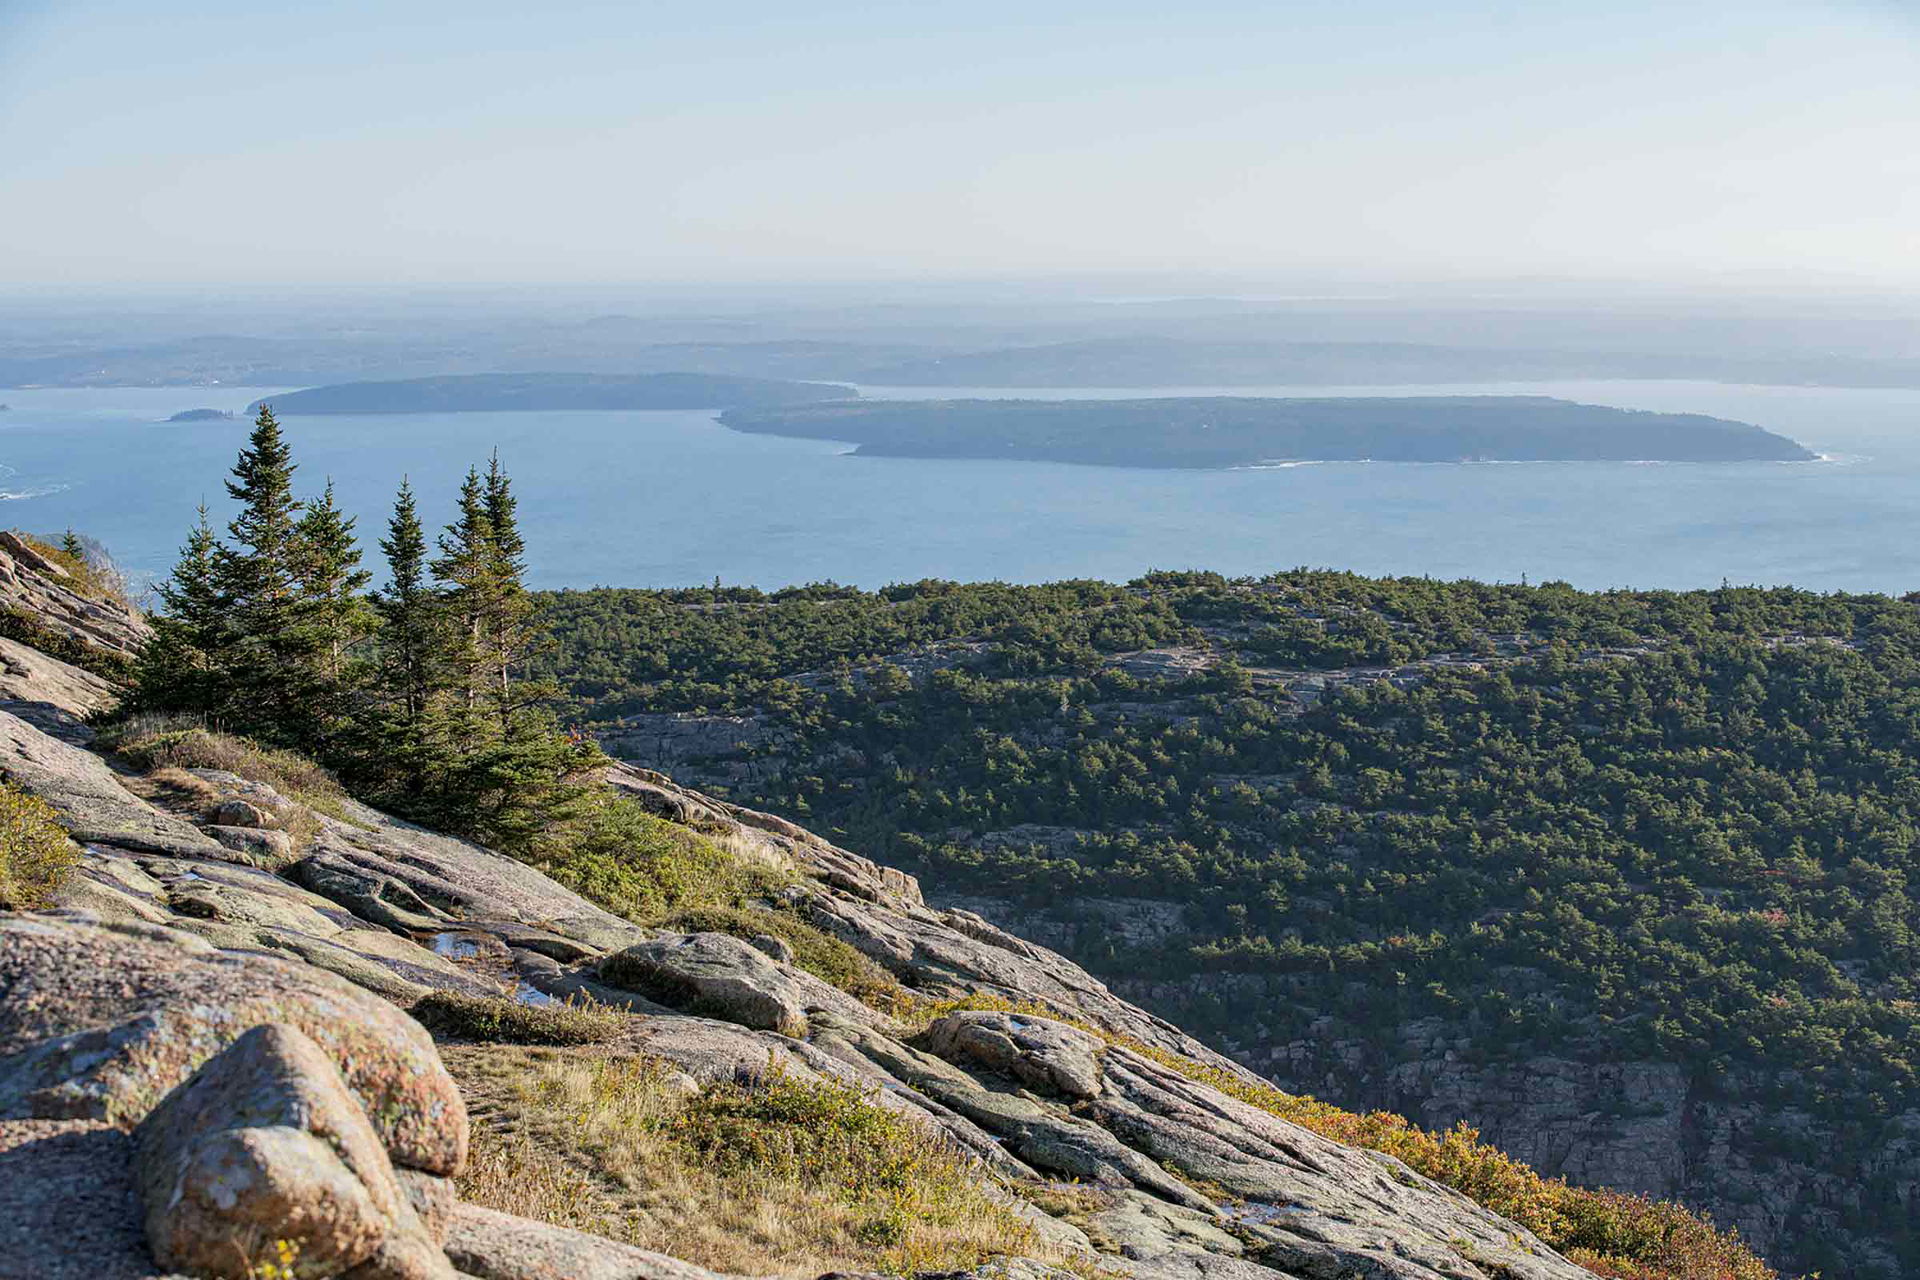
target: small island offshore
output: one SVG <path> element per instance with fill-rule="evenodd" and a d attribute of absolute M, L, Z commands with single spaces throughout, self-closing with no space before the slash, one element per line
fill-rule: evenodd
<path fill-rule="evenodd" d="M 170 423 L 181 423 L 215 421 L 232 421 L 235 416 L 233 412 L 211 408 L 195 408 L 178 412 L 170 416 L 166 421 Z"/>
<path fill-rule="evenodd" d="M 786 405 L 851 397 L 858 394 L 849 386 L 761 378 L 684 373 L 664 373 L 635 375 L 575 373 L 486 373 L 387 381 L 341 383 L 292 392 L 270 398 L 275 412 L 282 415 L 568 410 L 687 410 Z M 248 412 L 257 412 L 262 402 L 256 402 Z"/>
<path fill-rule="evenodd" d="M 1011 400 L 847 401 L 770 408 L 730 407 L 719 421 L 737 431 L 856 442 L 858 454 L 899 457 L 1016 459 L 1157 468 L 1223 468 L 1302 461 L 1470 462 L 1475 461 L 1814 461 L 1818 456 L 1796 442 L 1752 424 L 1701 415 L 1637 411 L 1531 396 L 1296 398 L 1215 397 L 1120 400 Z"/>

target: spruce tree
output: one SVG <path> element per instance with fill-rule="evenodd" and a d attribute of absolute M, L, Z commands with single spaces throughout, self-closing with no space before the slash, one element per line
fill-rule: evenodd
<path fill-rule="evenodd" d="M 411 486 L 404 478 L 397 493 L 387 535 L 378 543 L 387 560 L 389 583 L 373 600 L 382 620 L 378 648 L 376 725 L 366 773 L 373 777 L 378 799 L 411 813 L 420 813 L 436 778 L 443 778 L 453 754 L 446 716 L 443 677 L 446 671 L 442 601 L 428 577 L 426 539 Z"/>
<path fill-rule="evenodd" d="M 136 672 L 135 702 L 144 707 L 214 716 L 227 700 L 227 602 L 215 577 L 219 544 L 210 523 L 208 508 L 202 502 L 194 525 L 168 580 L 156 587 L 163 610 L 152 619 L 154 636 L 143 649 Z"/>
<path fill-rule="evenodd" d="M 228 527 L 233 543 L 216 549 L 213 576 L 228 609 L 228 697 L 220 713 L 236 731 L 310 750 L 321 744 L 330 708 L 324 657 L 324 638 L 313 625 L 302 587 L 305 562 L 299 521 L 303 505 L 293 495 L 292 478 L 296 465 L 270 407 L 263 405 L 226 488 L 243 507 Z"/>
<path fill-rule="evenodd" d="M 418 515 L 416 499 L 408 481 L 403 476 L 385 538 L 378 543 L 388 565 L 389 586 L 374 601 L 383 620 L 379 685 L 406 723 L 416 723 L 425 712 L 434 689 L 435 627 L 439 601 L 427 576 L 425 532 Z"/>
<path fill-rule="evenodd" d="M 541 635 L 535 619 L 536 607 L 524 584 L 526 546 L 517 524 L 517 503 L 496 449 L 492 454 L 484 482 L 484 506 L 490 550 L 488 575 L 491 588 L 486 624 L 489 694 L 504 730 L 516 709 L 551 695 L 545 686 L 516 689 L 515 672 L 537 648 Z"/>
<path fill-rule="evenodd" d="M 366 638 L 376 620 L 361 594 L 371 579 L 371 573 L 360 568 L 360 553 L 354 533 L 355 519 L 342 512 L 336 504 L 333 484 L 330 477 L 319 500 L 309 504 L 295 526 L 299 592 L 307 614 L 306 625 L 314 630 L 314 641 L 331 680 L 349 684 L 348 665 L 352 649 Z"/>
<path fill-rule="evenodd" d="M 515 679 L 515 667 L 542 639 L 523 580 L 525 554 L 509 480 L 495 455 L 485 476 L 472 468 L 463 483 L 456 518 L 439 538 L 440 556 L 430 568 L 441 585 L 446 629 L 442 638 L 453 704 L 446 716 L 452 739 L 445 776 L 433 800 L 439 819 L 511 850 L 526 851 L 546 831 L 578 809 L 586 793 L 570 780 L 591 758 L 592 752 L 567 738 L 540 703 L 548 688 Z"/>
<path fill-rule="evenodd" d="M 444 641 L 445 656 L 455 692 L 468 713 L 477 717 L 490 690 L 487 629 L 495 593 L 496 554 L 482 479 L 477 469 L 470 469 L 462 485 L 455 521 L 447 526 L 437 541 L 441 555 L 429 566 L 441 588 L 444 614 L 448 625 Z"/>

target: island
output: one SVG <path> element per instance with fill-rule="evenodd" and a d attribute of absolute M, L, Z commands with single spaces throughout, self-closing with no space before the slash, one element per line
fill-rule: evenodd
<path fill-rule="evenodd" d="M 546 410 L 688 410 L 783 406 L 856 397 L 852 387 L 810 382 L 687 373 L 621 374 L 569 373 L 484 373 L 327 385 L 271 397 L 248 406 L 255 413 L 262 403 L 270 404 L 277 415 L 386 414 Z"/>
<path fill-rule="evenodd" d="M 182 411 L 171 415 L 166 421 L 170 423 L 178 423 L 233 420 L 235 416 L 234 412 L 210 408 L 196 408 Z"/>
<path fill-rule="evenodd" d="M 856 401 L 764 408 L 730 408 L 718 420 L 736 431 L 852 442 L 857 454 L 901 457 L 1015 459 L 1155 468 L 1231 468 L 1308 461 L 1479 462 L 1504 461 L 1813 461 L 1818 456 L 1789 439 L 1752 424 L 1701 415 L 1630 410 L 1537 396 L 1465 396 L 1457 397 L 1277 398 L 1202 397 L 1117 400 L 1003 400 Z"/>

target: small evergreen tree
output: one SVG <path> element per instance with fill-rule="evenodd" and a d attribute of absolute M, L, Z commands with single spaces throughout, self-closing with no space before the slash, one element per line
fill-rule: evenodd
<path fill-rule="evenodd" d="M 218 585 L 216 569 L 219 545 L 210 523 L 208 509 L 203 502 L 198 508 L 198 518 L 168 580 L 156 587 L 163 611 L 152 619 L 154 635 L 142 651 L 136 671 L 136 703 L 156 709 L 182 711 L 213 717 L 226 702 L 228 604 Z"/>
<path fill-rule="evenodd" d="M 516 687 L 515 673 L 541 642 L 542 634 L 536 620 L 536 607 L 524 584 L 525 544 L 517 524 L 517 503 L 496 449 L 492 454 L 484 482 L 484 508 L 489 547 L 488 572 L 491 593 L 487 603 L 485 628 L 489 694 L 504 730 L 516 710 L 552 695 L 554 691 L 546 685 Z"/>
<path fill-rule="evenodd" d="M 226 528 L 235 541 L 216 550 L 212 573 L 228 611 L 228 699 L 218 712 L 239 732 L 310 750 L 320 744 L 328 703 L 324 678 L 324 638 L 311 626 L 301 584 L 305 562 L 300 533 L 301 500 L 294 497 L 294 459 L 271 408 L 262 404 L 226 489 L 241 509 Z"/>
<path fill-rule="evenodd" d="M 477 715 L 489 688 L 487 627 L 495 591 L 495 556 L 491 523 L 487 513 L 484 486 L 477 469 L 470 469 L 462 485 L 455 519 L 438 538 L 439 556 L 429 567 L 440 587 L 447 630 L 442 640 L 453 687 L 467 712 Z"/>
<path fill-rule="evenodd" d="M 336 504 L 333 483 L 329 477 L 320 499 L 308 505 L 295 527 L 299 594 L 308 611 L 307 625 L 315 630 L 315 643 L 330 678 L 344 685 L 352 683 L 347 669 L 353 649 L 365 640 L 377 620 L 362 593 L 373 575 L 360 567 L 360 554 L 354 533 L 355 519 L 342 512 Z"/>
<path fill-rule="evenodd" d="M 420 812 L 436 776 L 445 773 L 451 753 L 446 721 L 442 600 L 428 577 L 425 535 L 411 486 L 403 477 L 385 538 L 379 544 L 388 564 L 388 587 L 374 598 L 382 621 L 376 677 L 377 723 L 364 771 L 372 777 L 377 798 L 410 812 Z"/>

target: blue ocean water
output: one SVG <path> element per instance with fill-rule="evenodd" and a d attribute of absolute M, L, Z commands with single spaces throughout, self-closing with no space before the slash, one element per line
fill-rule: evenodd
<path fill-rule="evenodd" d="M 1237 471 L 1177 472 L 1032 463 L 848 457 L 845 444 L 733 434 L 702 412 L 571 412 L 288 418 L 286 425 L 309 490 L 330 476 L 371 547 L 401 474 L 410 476 L 428 516 L 444 521 L 463 470 L 497 446 L 516 481 L 538 586 L 752 584 L 768 587 L 824 579 L 869 586 L 928 577 L 1038 581 L 1072 577 L 1127 579 L 1151 568 L 1205 567 L 1239 575 L 1309 564 L 1377 573 L 1568 581 L 1580 586 L 1694 587 L 1731 582 L 1897 592 L 1920 586 L 1920 391 L 1737 386 L 1686 382 L 1572 382 L 1399 388 L 1170 388 L 1150 394 L 1543 394 L 1622 407 L 1708 413 L 1757 423 L 1800 440 L 1825 460 L 1799 464 L 1313 464 Z M 101 539 L 135 575 L 164 574 L 202 498 L 225 520 L 224 472 L 245 437 L 246 421 L 165 424 L 171 412 L 201 406 L 238 410 L 274 388 L 0 390 L 0 524 L 44 533 L 73 527 Z M 863 390 L 876 396 L 1141 396 L 1141 391 Z"/>

